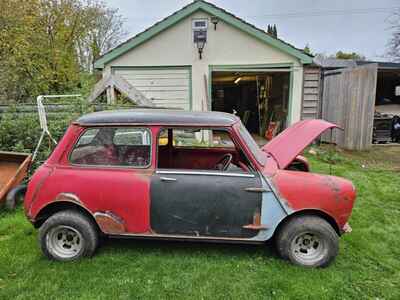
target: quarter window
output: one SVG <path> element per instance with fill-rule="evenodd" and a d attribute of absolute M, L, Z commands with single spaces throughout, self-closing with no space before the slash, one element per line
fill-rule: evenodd
<path fill-rule="evenodd" d="M 151 135 L 149 130 L 145 128 L 125 127 L 103 127 L 105 128 L 88 129 L 80 138 L 76 144 L 70 156 L 70 160 L 72 164 L 87 165 L 117 166 L 136 167 L 146 167 L 150 165 L 151 149 Z"/>

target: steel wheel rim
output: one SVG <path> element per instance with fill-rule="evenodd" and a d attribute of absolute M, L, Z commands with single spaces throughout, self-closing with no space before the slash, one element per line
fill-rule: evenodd
<path fill-rule="evenodd" d="M 82 236 L 80 232 L 73 228 L 68 226 L 61 225 L 55 227 L 51 229 L 47 235 L 47 245 L 49 250 L 56 255 L 61 258 L 68 259 L 72 258 L 78 255 L 82 251 L 84 242 Z"/>
<path fill-rule="evenodd" d="M 291 244 L 291 250 L 292 254 L 296 260 L 305 265 L 311 265 L 316 263 L 322 259 L 326 255 L 327 249 L 326 243 L 324 239 L 319 235 L 315 233 L 309 232 L 303 232 L 297 235 L 296 235 Z"/>

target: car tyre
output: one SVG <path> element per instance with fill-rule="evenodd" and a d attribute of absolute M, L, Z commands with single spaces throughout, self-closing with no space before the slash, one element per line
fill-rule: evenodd
<path fill-rule="evenodd" d="M 5 204 L 6 209 L 10 211 L 11 211 L 15 210 L 18 204 L 19 203 L 23 202 L 24 197 L 27 189 L 27 186 L 25 185 L 20 185 L 14 188 L 9 191 L 6 197 Z"/>
<path fill-rule="evenodd" d="M 70 210 L 66 210 L 57 213 L 48 218 L 39 229 L 39 241 L 43 254 L 51 260 L 64 261 L 68 261 L 77 260 L 83 257 L 91 257 L 94 253 L 98 245 L 99 240 L 98 231 L 94 223 L 86 216 L 78 211 Z"/>
<path fill-rule="evenodd" d="M 276 248 L 281 257 L 290 261 L 294 264 L 306 267 L 325 267 L 333 262 L 338 253 L 339 247 L 339 236 L 331 225 L 325 220 L 317 216 L 301 216 L 299 217 L 295 217 L 285 223 L 276 236 Z"/>

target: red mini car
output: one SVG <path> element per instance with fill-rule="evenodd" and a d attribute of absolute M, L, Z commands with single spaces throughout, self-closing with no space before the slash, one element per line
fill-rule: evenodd
<path fill-rule="evenodd" d="M 341 178 L 310 173 L 307 160 L 297 155 L 310 143 L 325 130 L 337 126 L 322 120 L 301 121 L 287 129 L 262 148 L 258 146 L 237 116 L 216 112 L 191 112 L 160 110 L 127 110 L 92 113 L 81 117 L 72 124 L 48 160 L 36 171 L 29 184 L 24 204 L 27 217 L 39 231 L 39 239 L 43 253 L 50 259 L 65 261 L 93 255 L 98 245 L 99 236 L 206 241 L 218 241 L 240 243 L 263 243 L 273 237 L 281 256 L 299 265 L 317 267 L 327 266 L 337 256 L 339 235 L 350 230 L 348 222 L 356 196 L 355 188 L 351 182 Z"/>

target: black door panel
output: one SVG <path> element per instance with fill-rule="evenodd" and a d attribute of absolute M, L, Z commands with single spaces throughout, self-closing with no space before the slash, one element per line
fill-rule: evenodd
<path fill-rule="evenodd" d="M 195 236 L 203 236 L 249 238 L 257 234 L 257 230 L 243 229 L 244 225 L 253 224 L 254 215 L 261 212 L 261 193 L 246 191 L 246 188 L 258 188 L 262 186 L 258 175 L 219 175 L 208 175 L 219 173 L 195 172 L 188 171 L 187 174 L 174 174 L 170 172 L 165 174 L 158 173 L 151 177 L 151 227 L 157 234 L 169 234 Z M 176 173 L 184 173 L 183 169 Z"/>

